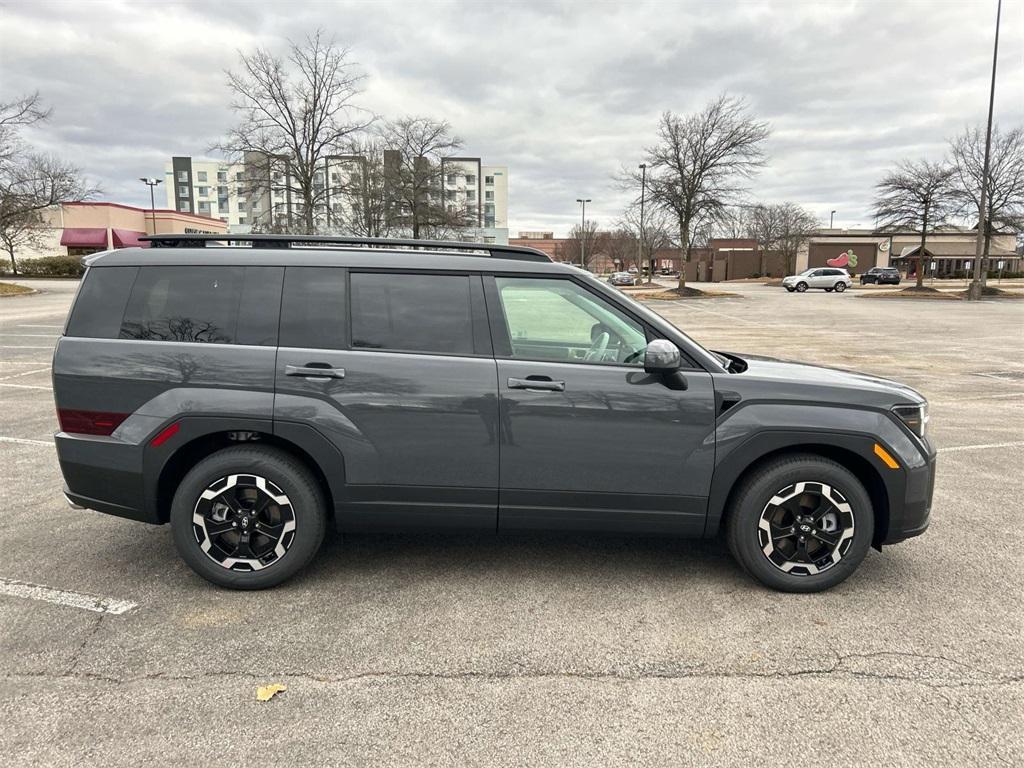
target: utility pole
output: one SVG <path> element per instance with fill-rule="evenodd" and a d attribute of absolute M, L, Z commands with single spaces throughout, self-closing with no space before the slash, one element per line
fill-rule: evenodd
<path fill-rule="evenodd" d="M 836 210 L 832 210 L 830 214 L 830 230 L 833 229 L 834 225 L 834 216 L 837 211 Z"/>
<path fill-rule="evenodd" d="M 151 212 L 152 230 L 150 234 L 156 235 L 155 202 L 155 190 L 156 186 L 162 183 L 162 179 L 142 177 L 139 179 L 150 188 L 151 198 Z"/>
<path fill-rule="evenodd" d="M 998 52 L 999 30 L 1001 15 L 1001 0 L 997 0 L 997 12 L 990 91 L 982 181 L 980 193 L 978 226 L 974 268 L 974 276 L 967 293 L 967 299 L 972 300 L 980 300 L 982 296 L 982 283 L 985 233 L 988 225 L 986 214 L 988 203 L 987 195 L 989 181 L 990 151 L 992 130 L 995 86 Z"/>
<path fill-rule="evenodd" d="M 637 278 L 642 278 L 642 268 L 644 260 L 645 248 L 645 217 L 644 219 L 645 207 L 646 171 L 647 164 L 643 163 L 638 166 L 642 172 L 641 189 L 640 212 L 640 231 L 638 261 L 638 267 L 641 271 Z M 653 265 L 649 266 L 648 282 L 653 282 Z"/>
<path fill-rule="evenodd" d="M 592 202 L 592 199 L 578 199 L 575 200 L 582 204 L 580 237 L 581 259 L 581 268 L 586 269 L 585 262 L 585 207 L 587 202 Z"/>

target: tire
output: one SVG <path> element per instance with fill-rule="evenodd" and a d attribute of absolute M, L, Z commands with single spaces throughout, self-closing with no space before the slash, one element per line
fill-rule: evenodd
<path fill-rule="evenodd" d="M 805 292 L 808 288 L 807 283 L 800 281 L 795 287 L 796 292 Z"/>
<path fill-rule="evenodd" d="M 824 288 L 825 292 L 832 292 L 833 290 L 833 288 L 829 287 Z"/>
<path fill-rule="evenodd" d="M 834 289 L 837 293 L 841 293 L 845 291 L 847 287 L 845 283 L 841 282 L 837 282 L 834 287 Z"/>
<path fill-rule="evenodd" d="M 170 513 L 173 540 L 179 555 L 198 575 L 219 586 L 231 589 L 263 589 L 279 585 L 307 565 L 316 554 L 324 538 L 327 525 L 327 507 L 323 491 L 309 469 L 287 452 L 269 446 L 245 445 L 223 449 L 202 460 L 189 471 L 176 489 Z M 229 551 L 230 542 L 241 542 L 244 527 L 247 551 Z M 257 512 L 247 509 L 251 501 Z"/>
<path fill-rule="evenodd" d="M 791 293 L 795 291 L 795 288 L 787 286 L 786 287 L 787 292 L 791 292 Z"/>
<path fill-rule="evenodd" d="M 784 592 L 807 593 L 823 591 L 841 583 L 853 573 L 866 556 L 874 534 L 874 513 L 868 493 L 852 473 L 835 461 L 812 454 L 794 454 L 769 461 L 744 478 L 735 491 L 726 518 L 726 539 L 732 555 L 748 574 L 765 586 Z M 827 497 L 831 510 L 818 522 L 794 520 L 785 507 L 804 509 L 799 503 L 810 499 L 813 506 Z M 793 561 L 801 560 L 797 550 L 789 560 L 786 552 L 801 546 L 815 559 L 806 566 Z M 772 539 L 772 516 L 777 522 L 776 530 L 796 532 L 791 537 Z M 797 543 L 799 528 L 806 525 L 811 529 L 804 544 Z M 815 537 L 826 536 L 838 541 L 838 546 L 831 550 Z M 786 499 L 780 504 L 772 504 L 773 499 Z M 811 551 L 813 546 L 826 548 Z M 790 563 L 790 571 L 782 570 Z"/>

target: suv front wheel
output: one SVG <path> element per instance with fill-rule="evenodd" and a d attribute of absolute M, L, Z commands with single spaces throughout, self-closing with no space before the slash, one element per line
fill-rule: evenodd
<path fill-rule="evenodd" d="M 749 574 L 766 586 L 785 592 L 817 592 L 835 586 L 851 575 L 867 554 L 873 537 L 874 514 L 869 495 L 855 476 L 838 463 L 820 456 L 801 454 L 776 458 L 754 471 L 737 490 L 726 521 L 727 542 L 734 557 Z"/>
<path fill-rule="evenodd" d="M 219 586 L 236 589 L 262 589 L 280 584 L 308 564 L 320 547 L 325 534 L 327 518 L 324 495 L 315 478 L 306 466 L 284 451 L 268 446 L 247 445 L 223 449 L 205 458 L 190 470 L 178 486 L 171 507 L 170 520 L 175 546 L 181 557 L 198 575 Z"/>

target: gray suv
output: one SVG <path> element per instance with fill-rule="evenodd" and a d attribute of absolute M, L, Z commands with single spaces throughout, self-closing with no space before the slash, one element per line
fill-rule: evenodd
<path fill-rule="evenodd" d="M 342 531 L 433 529 L 598 531 L 711 538 L 723 531 L 736 560 L 760 583 L 785 591 L 813 593 L 849 577 L 873 544 L 876 548 L 922 533 L 928 525 L 936 454 L 926 435 L 927 403 L 917 392 L 900 384 L 857 373 L 705 349 L 653 312 L 579 269 L 554 262 L 532 249 L 486 244 L 252 235 L 227 244 L 211 236 L 153 236 L 150 249 L 129 248 L 92 256 L 53 359 L 53 379 L 60 429 L 55 440 L 70 504 L 152 524 L 169 523 L 179 555 L 201 576 L 224 587 L 251 589 L 275 586 L 311 562 L 329 527 Z"/>

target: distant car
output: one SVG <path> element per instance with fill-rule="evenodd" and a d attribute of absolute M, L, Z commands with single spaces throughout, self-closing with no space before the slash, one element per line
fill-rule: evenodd
<path fill-rule="evenodd" d="M 615 272 L 608 278 L 608 282 L 612 285 L 633 285 L 635 281 L 634 275 L 629 272 Z"/>
<path fill-rule="evenodd" d="M 861 275 L 860 280 L 861 285 L 870 284 L 888 284 L 899 285 L 901 281 L 901 275 L 898 269 L 891 267 L 873 267 Z"/>
<path fill-rule="evenodd" d="M 783 287 L 790 292 L 804 292 L 809 288 L 823 289 L 827 292 L 843 292 L 852 285 L 852 281 L 846 269 L 832 268 L 812 268 L 793 276 L 788 276 L 783 279 Z"/>

